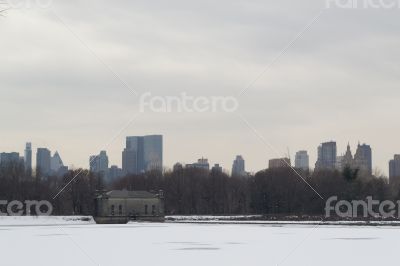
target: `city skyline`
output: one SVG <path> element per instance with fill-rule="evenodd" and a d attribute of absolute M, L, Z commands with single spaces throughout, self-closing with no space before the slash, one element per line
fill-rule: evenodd
<path fill-rule="evenodd" d="M 329 165 L 322 165 L 320 169 L 342 169 L 346 165 L 357 168 L 368 173 L 374 173 L 375 168 L 373 164 L 374 150 L 371 151 L 371 145 L 358 143 L 354 157 L 349 141 L 347 145 L 347 150 L 338 150 L 336 141 L 322 142 L 317 148 L 317 157 L 314 168 L 311 158 L 309 150 L 300 150 L 295 152 L 295 154 L 288 157 L 288 153 L 281 157 L 271 157 L 266 162 L 265 167 L 259 169 L 246 171 L 243 173 L 255 173 L 264 169 L 290 166 L 304 169 L 307 169 L 306 164 L 312 170 L 318 170 L 319 159 L 318 158 L 324 154 L 324 147 L 328 147 L 327 153 L 331 153 L 335 157 L 333 161 L 329 159 Z M 142 156 L 144 156 L 143 147 L 151 147 L 152 154 L 156 151 L 159 155 L 152 155 L 153 159 L 157 160 L 152 162 L 157 169 L 162 169 L 158 165 L 163 165 L 163 169 L 172 170 L 178 162 L 183 166 L 188 167 L 194 166 L 204 160 L 210 169 L 212 163 L 222 168 L 224 172 L 232 174 L 236 160 L 243 160 L 242 156 L 238 155 L 231 161 L 231 165 L 222 163 L 216 160 L 209 160 L 208 156 L 204 155 L 194 163 L 186 163 L 182 160 L 177 159 L 170 165 L 163 164 L 164 156 L 163 135 L 154 135 L 137 136 L 126 136 L 126 145 L 122 153 L 121 164 L 116 163 L 110 159 L 106 150 L 101 151 L 98 155 L 90 155 L 88 165 L 81 167 L 69 167 L 71 169 L 75 169 L 79 168 L 88 169 L 98 173 L 103 172 L 108 173 L 112 167 L 115 175 L 117 170 L 120 176 L 129 173 L 134 173 L 145 172 L 154 166 L 144 170 L 144 163 L 141 171 L 127 171 L 123 169 L 123 160 L 126 148 L 132 149 L 133 145 L 136 145 L 134 149 L 142 150 Z M 62 174 L 68 167 L 64 167 L 63 162 L 57 150 L 52 157 L 52 151 L 45 147 L 36 147 L 36 164 L 30 163 L 30 165 L 33 169 L 37 167 L 38 161 L 43 161 L 42 157 L 38 158 L 38 154 L 45 154 L 46 159 L 45 174 L 58 172 L 57 168 L 62 168 Z M 385 176 L 389 178 L 391 169 L 390 163 L 398 153 L 393 153 L 391 158 L 387 160 L 387 168 L 383 170 L 379 169 Z M 15 157 L 24 160 L 25 170 L 29 164 L 23 156 L 19 156 L 20 152 L 7 152 L 7 158 Z M 30 160 L 33 161 L 32 152 L 35 149 L 31 142 L 26 142 L 26 146 L 24 151 L 25 155 L 30 152 Z M 152 141 L 144 146 L 143 142 L 146 138 Z M 248 161 L 244 159 L 242 168 L 244 168 L 244 160 L 247 166 Z M 138 148 L 138 143 L 142 143 L 141 148 Z M 366 153 L 368 157 L 360 157 L 365 155 Z M 161 164 L 160 160 L 154 157 L 161 158 Z M 0 150 L 0 154 L 5 153 Z M 161 148 L 160 153 L 157 150 Z"/>
<path fill-rule="evenodd" d="M 0 72 L 0 212 L 1 247 L 8 252 L 4 259 L 6 265 L 105 265 L 160 264 L 168 266 L 199 265 L 338 265 L 342 264 L 372 266 L 397 262 L 397 227 L 400 223 L 400 125 L 398 121 L 400 53 L 400 0 L 294 0 L 108 1 L 0 0 L 1 61 Z"/>
<path fill-rule="evenodd" d="M 92 12 L 85 12 L 89 6 L 84 2 L 78 11 L 75 4 L 68 2 L 54 2 L 52 6 L 67 27 L 55 17 L 27 9 L 9 10 L 3 20 L 1 47 L 7 52 L 0 67 L 2 110 L 0 118 L 3 123 L 0 137 L 8 141 L 0 144 L 1 151 L 23 150 L 19 146 L 29 140 L 38 146 L 60 151 L 69 166 L 82 167 L 87 166 L 87 156 L 106 149 L 112 163 L 121 165 L 120 153 L 124 145 L 124 136 L 149 134 L 156 132 L 168 137 L 164 156 L 166 165 L 173 165 L 175 160 L 185 159 L 186 163 L 193 162 L 203 155 L 229 169 L 233 155 L 241 154 L 246 158 L 248 171 L 255 171 L 264 167 L 269 159 L 284 156 L 288 146 L 291 151 L 308 150 L 311 162 L 316 161 L 315 146 L 325 140 L 336 139 L 339 150 L 345 150 L 347 142 L 355 144 L 360 140 L 376 148 L 373 163 L 388 175 L 387 162 L 400 148 L 397 138 L 400 126 L 392 122 L 397 120 L 397 104 L 400 94 L 398 90 L 396 30 L 385 25 L 395 25 L 399 15 L 391 9 L 381 13 L 371 9 L 364 12 L 350 12 L 340 9 L 327 10 L 277 61 L 273 59 L 326 4 L 320 1 L 300 2 L 286 1 L 274 2 L 234 3 L 227 1 L 213 3 L 211 13 L 209 3 L 184 4 L 173 1 L 158 8 L 152 3 L 127 2 L 124 8 L 118 5 L 108 8 L 108 2 L 98 1 Z M 235 96 L 239 104 L 238 113 L 213 112 L 195 113 L 178 113 L 140 112 L 140 97 L 148 91 L 154 96 L 176 96 L 185 93 L 192 96 Z M 256 134 L 236 114 L 241 115 L 260 134 Z M 273 143 L 277 154 L 257 136 L 261 136 L 269 143 Z M 125 126 L 134 116 L 139 116 L 132 124 Z M 123 128 L 122 135 L 112 138 Z M 252 84 L 242 95 L 238 94 Z M 269 65 L 268 72 L 262 72 Z"/>

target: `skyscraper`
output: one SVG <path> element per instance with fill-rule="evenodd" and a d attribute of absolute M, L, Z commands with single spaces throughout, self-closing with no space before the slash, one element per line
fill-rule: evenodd
<path fill-rule="evenodd" d="M 26 145 L 24 153 L 24 161 L 25 171 L 28 176 L 31 176 L 32 174 L 32 146 L 30 142 L 29 141 Z"/>
<path fill-rule="evenodd" d="M 309 168 L 309 156 L 307 152 L 308 151 L 303 150 L 302 151 L 298 151 L 295 156 L 295 168 L 306 170 L 310 169 Z"/>
<path fill-rule="evenodd" d="M 131 136 L 126 138 L 126 147 L 122 154 L 123 170 L 124 174 L 137 174 L 142 173 L 153 170 L 157 170 L 162 171 L 163 165 L 163 139 L 162 135 L 149 135 L 147 136 Z"/>
<path fill-rule="evenodd" d="M 99 155 L 96 155 L 90 156 L 89 162 L 90 166 L 90 171 L 95 173 L 99 173 L 103 175 L 105 177 L 107 177 L 108 172 L 108 168 L 109 162 L 108 157 L 106 151 L 101 151 Z"/>
<path fill-rule="evenodd" d="M 149 136 L 144 136 L 143 140 L 143 144 L 144 150 L 143 148 L 144 166 L 144 171 L 157 170 L 162 171 L 163 165 L 163 140 L 161 135 L 151 135 Z"/>
<path fill-rule="evenodd" d="M 68 169 L 68 167 L 64 166 L 63 162 L 57 150 L 51 158 L 51 174 L 57 176 L 62 176 L 67 173 Z"/>
<path fill-rule="evenodd" d="M 46 148 L 39 148 L 37 149 L 36 160 L 36 176 L 39 177 L 46 177 L 50 174 L 51 170 L 51 151 Z"/>
<path fill-rule="evenodd" d="M 236 158 L 233 163 L 232 170 L 232 176 L 244 176 L 246 175 L 245 168 L 245 162 L 242 156 L 241 155 L 237 155 Z"/>
<path fill-rule="evenodd" d="M 137 154 L 136 150 L 129 150 L 126 147 L 122 153 L 122 171 L 124 175 L 131 174 L 137 174 L 138 172 L 137 158 Z"/>
<path fill-rule="evenodd" d="M 329 169 L 333 170 L 336 166 L 336 162 L 337 152 L 336 142 L 332 141 L 330 142 L 322 143 L 318 148 L 318 159 L 315 166 L 316 170 L 325 169 Z"/>
<path fill-rule="evenodd" d="M 336 162 L 336 169 L 340 171 L 344 171 L 342 170 L 346 167 L 354 168 L 354 160 L 351 149 L 350 144 L 349 145 L 348 143 L 346 152 L 344 155 L 338 156 L 337 155 Z"/>
<path fill-rule="evenodd" d="M 108 179 L 111 181 L 116 180 L 118 178 L 122 176 L 122 169 L 115 165 L 112 165 L 108 170 Z"/>
<path fill-rule="evenodd" d="M 0 153 L 0 162 L 1 166 L 5 166 L 13 164 L 18 164 L 20 162 L 20 158 L 19 153 L 15 152 L 11 152 L 9 153 Z"/>
<path fill-rule="evenodd" d="M 370 175 L 372 174 L 372 150 L 370 146 L 365 144 L 362 145 L 358 144 L 357 150 L 355 155 L 354 158 L 354 163 L 355 167 L 359 169 L 362 173 Z"/>
<path fill-rule="evenodd" d="M 218 164 L 216 164 L 212 167 L 211 172 L 216 173 L 222 173 L 223 171 L 222 167 Z"/>
<path fill-rule="evenodd" d="M 394 155 L 394 159 L 389 161 L 389 182 L 390 184 L 397 183 L 400 179 L 400 155 Z"/>

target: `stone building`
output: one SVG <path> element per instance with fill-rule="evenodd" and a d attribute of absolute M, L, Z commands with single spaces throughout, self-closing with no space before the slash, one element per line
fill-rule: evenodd
<path fill-rule="evenodd" d="M 145 191 L 112 190 L 112 191 L 101 193 L 95 197 L 95 211 L 94 218 L 97 223 L 126 223 L 131 220 L 156 221 L 164 221 L 164 201 L 163 192 L 159 190 L 159 193 L 152 193 Z"/>

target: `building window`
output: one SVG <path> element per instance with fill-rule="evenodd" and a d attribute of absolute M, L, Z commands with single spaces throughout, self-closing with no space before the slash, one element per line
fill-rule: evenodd
<path fill-rule="evenodd" d="M 115 214 L 115 207 L 113 204 L 111 207 L 111 215 L 114 216 Z"/>
<path fill-rule="evenodd" d="M 148 212 L 148 205 L 145 205 L 145 213 L 147 216 Z"/>
<path fill-rule="evenodd" d="M 154 205 L 152 205 L 152 215 L 154 215 L 156 210 L 156 206 Z"/>
<path fill-rule="evenodd" d="M 122 205 L 119 205 L 119 215 L 122 215 Z"/>

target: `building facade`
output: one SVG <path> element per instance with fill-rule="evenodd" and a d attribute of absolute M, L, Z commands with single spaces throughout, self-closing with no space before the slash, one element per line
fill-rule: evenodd
<path fill-rule="evenodd" d="M 370 146 L 366 144 L 362 145 L 358 144 L 356 152 L 353 158 L 351 149 L 348 143 L 347 149 L 344 155 L 337 157 L 336 168 L 337 170 L 342 171 L 345 167 L 349 167 L 353 169 L 358 169 L 360 174 L 365 176 L 366 175 L 372 175 L 372 150 Z"/>
<path fill-rule="evenodd" d="M 316 170 L 320 170 L 325 169 L 333 170 L 336 168 L 337 150 L 336 142 L 332 141 L 330 142 L 326 142 L 321 144 L 318 148 L 318 158 L 315 167 Z"/>
<path fill-rule="evenodd" d="M 307 151 L 303 150 L 302 151 L 298 151 L 295 156 L 295 168 L 301 169 L 306 171 L 307 170 L 309 169 L 309 156 Z"/>
<path fill-rule="evenodd" d="M 32 145 L 29 141 L 28 143 L 26 143 L 24 154 L 24 163 L 25 171 L 28 176 L 31 176 L 32 174 Z"/>
<path fill-rule="evenodd" d="M 186 168 L 190 168 L 203 169 L 208 171 L 210 170 L 210 166 L 208 160 L 209 159 L 203 158 L 199 159 L 198 159 L 197 163 L 190 164 L 186 164 Z"/>
<path fill-rule="evenodd" d="M 122 169 L 115 165 L 113 165 L 109 168 L 108 173 L 108 180 L 111 181 L 112 181 L 123 176 L 123 174 Z"/>
<path fill-rule="evenodd" d="M 51 174 L 55 176 L 61 176 L 65 175 L 68 171 L 68 167 L 64 166 L 64 164 L 57 150 L 51 158 Z"/>
<path fill-rule="evenodd" d="M 269 169 L 284 168 L 292 167 L 291 166 L 291 162 L 289 158 L 275 158 L 277 159 L 273 159 L 269 160 Z"/>
<path fill-rule="evenodd" d="M 36 176 L 39 177 L 46 177 L 50 175 L 51 171 L 51 151 L 46 148 L 39 148 L 37 149 L 36 160 Z"/>
<path fill-rule="evenodd" d="M 122 167 L 124 174 L 138 174 L 154 170 L 162 171 L 163 167 L 163 139 L 162 135 L 149 135 L 147 136 L 131 136 L 126 138 L 126 146 L 122 154 L 122 159 L 123 165 Z"/>
<path fill-rule="evenodd" d="M 361 145 L 359 143 L 354 157 L 354 161 L 355 167 L 359 169 L 362 173 L 369 175 L 372 175 L 372 150 L 370 146 L 366 144 Z"/>
<path fill-rule="evenodd" d="M 21 162 L 20 159 L 19 153 L 15 152 L 6 153 L 2 152 L 4 153 L 0 153 L 0 165 L 3 166 L 17 165 L 18 164 Z"/>
<path fill-rule="evenodd" d="M 101 193 L 95 197 L 95 209 L 94 218 L 97 223 L 126 223 L 130 220 L 160 221 L 164 221 L 164 199 L 163 192 L 153 193 L 145 191 L 114 190 L 109 192 Z"/>
<path fill-rule="evenodd" d="M 232 176 L 244 176 L 246 175 L 245 168 L 245 161 L 241 155 L 237 155 L 235 160 L 233 161 L 232 172 Z"/>
<path fill-rule="evenodd" d="M 394 155 L 394 159 L 390 160 L 389 165 L 389 183 L 392 184 L 399 183 L 400 177 L 400 154 L 396 154 L 398 155 Z"/>
<path fill-rule="evenodd" d="M 109 161 L 106 151 L 101 151 L 99 155 L 94 155 L 90 156 L 89 161 L 90 167 L 90 171 L 94 173 L 102 174 L 105 178 L 106 176 L 107 178 Z"/>
<path fill-rule="evenodd" d="M 346 167 L 354 168 L 355 167 L 354 162 L 354 160 L 351 149 L 350 144 L 348 144 L 347 147 L 347 149 L 344 155 L 338 156 L 337 155 L 336 164 L 336 169 L 340 171 L 344 171 L 342 170 Z"/>
<path fill-rule="evenodd" d="M 223 172 L 223 168 L 218 164 L 216 164 L 212 167 L 211 171 L 214 173 L 221 173 Z"/>

